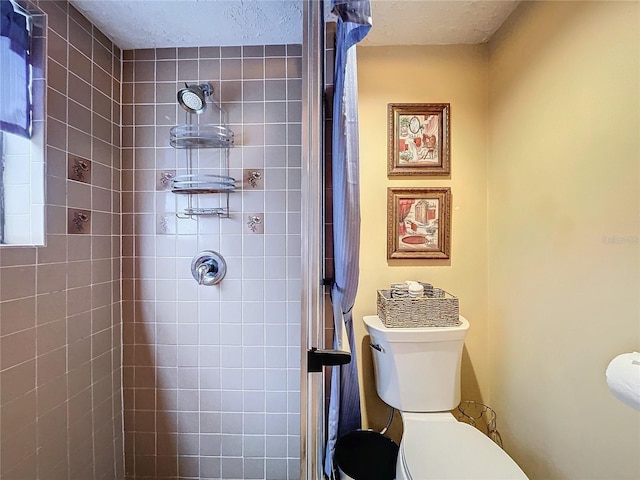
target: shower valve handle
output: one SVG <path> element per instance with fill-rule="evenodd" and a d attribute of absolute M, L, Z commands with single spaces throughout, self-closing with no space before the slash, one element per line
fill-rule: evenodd
<path fill-rule="evenodd" d="M 193 277 L 199 284 L 204 286 L 215 285 L 221 282 L 226 273 L 226 263 L 223 257 L 217 252 L 209 250 L 205 250 L 197 254 L 193 259 L 191 265 L 191 272 Z"/>

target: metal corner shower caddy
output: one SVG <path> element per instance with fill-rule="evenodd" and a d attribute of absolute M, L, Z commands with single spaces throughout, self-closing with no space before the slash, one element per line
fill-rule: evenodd
<path fill-rule="evenodd" d="M 185 150 L 186 164 L 171 180 L 171 192 L 186 196 L 186 202 L 176 215 L 180 218 L 192 218 L 203 215 L 229 218 L 229 194 L 236 190 L 236 180 L 229 175 L 229 149 L 234 146 L 234 134 L 227 126 L 227 113 L 212 100 L 213 88 L 208 82 L 197 85 L 187 85 L 177 93 L 178 102 L 185 111 L 185 123 L 170 128 L 170 145 L 176 149 Z M 202 197 L 201 194 L 219 194 L 214 197 Z M 220 157 L 218 162 L 211 162 L 211 158 L 216 156 Z"/>

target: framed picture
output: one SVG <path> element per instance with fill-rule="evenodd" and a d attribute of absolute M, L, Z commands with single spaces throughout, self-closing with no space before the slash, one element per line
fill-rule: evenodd
<path fill-rule="evenodd" d="M 422 175 L 437 176 L 450 174 L 450 104 L 388 104 L 388 175 Z"/>
<path fill-rule="evenodd" d="M 450 188 L 388 188 L 387 243 L 387 259 L 450 259 L 451 201 L 451 193 Z"/>

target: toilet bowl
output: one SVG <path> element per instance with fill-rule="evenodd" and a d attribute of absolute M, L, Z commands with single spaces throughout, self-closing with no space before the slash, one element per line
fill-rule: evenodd
<path fill-rule="evenodd" d="M 460 404 L 460 367 L 464 338 L 470 324 L 464 317 L 460 317 L 461 325 L 456 327 L 387 328 L 377 316 L 365 316 L 364 322 L 371 339 L 376 387 L 379 397 L 389 405 L 400 411 L 403 423 L 403 432 L 396 467 L 396 480 L 527 480 L 526 475 L 506 453 L 488 437 L 474 427 L 459 421 L 449 412 Z"/>
<path fill-rule="evenodd" d="M 396 480 L 526 480 L 526 476 L 519 467 L 498 445 L 477 429 L 456 419 L 452 414 L 448 413 L 402 413 L 404 431 L 396 467 Z"/>

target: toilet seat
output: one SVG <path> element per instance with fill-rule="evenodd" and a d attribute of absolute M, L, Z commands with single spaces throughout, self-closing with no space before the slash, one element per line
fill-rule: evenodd
<path fill-rule="evenodd" d="M 397 465 L 396 480 L 527 480 L 526 476 L 516 463 L 497 445 L 480 431 L 470 425 L 458 421 L 449 413 L 416 413 L 402 412 L 404 431 L 401 442 Z"/>

